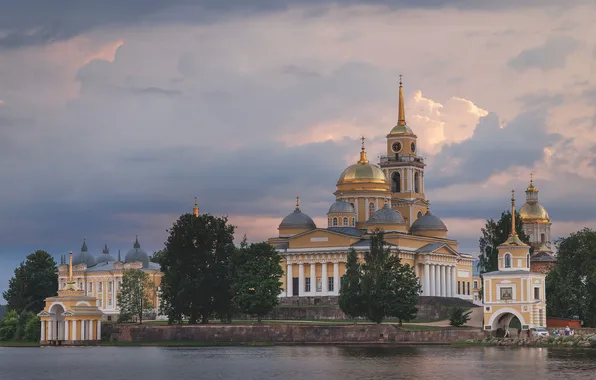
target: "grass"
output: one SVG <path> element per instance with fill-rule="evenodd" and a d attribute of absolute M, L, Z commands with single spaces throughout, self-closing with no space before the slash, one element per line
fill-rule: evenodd
<path fill-rule="evenodd" d="M 39 342 L 23 341 L 0 341 L 0 347 L 39 347 Z"/>

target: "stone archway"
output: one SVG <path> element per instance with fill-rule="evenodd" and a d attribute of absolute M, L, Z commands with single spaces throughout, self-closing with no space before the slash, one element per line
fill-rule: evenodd
<path fill-rule="evenodd" d="M 518 332 L 522 326 L 526 324 L 524 318 L 517 310 L 509 308 L 505 308 L 497 311 L 490 319 L 489 322 L 491 329 L 496 336 L 504 336 L 508 328 L 510 331 L 510 336 L 514 337 L 518 335 Z M 512 324 L 512 321 L 516 323 Z"/>
<path fill-rule="evenodd" d="M 49 325 L 47 331 L 47 340 L 60 341 L 65 339 L 65 328 L 64 317 L 62 314 L 66 311 L 61 303 L 56 303 L 50 307 L 49 311 L 50 315 L 50 319 L 48 322 Z"/>

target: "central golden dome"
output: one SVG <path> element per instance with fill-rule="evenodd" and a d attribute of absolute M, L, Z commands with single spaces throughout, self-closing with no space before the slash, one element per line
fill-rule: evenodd
<path fill-rule="evenodd" d="M 342 172 L 337 183 L 338 186 L 342 184 L 353 183 L 376 183 L 389 185 L 389 182 L 385 174 L 379 167 L 373 164 L 370 164 L 366 157 L 366 152 L 364 146 L 364 137 L 362 137 L 362 146 L 360 154 L 360 159 L 357 163 L 350 166 Z"/>
<path fill-rule="evenodd" d="M 539 221 L 546 222 L 550 222 L 550 218 L 545 208 L 539 203 L 535 202 L 536 203 L 526 203 L 519 209 L 519 214 L 523 222 L 534 222 Z"/>

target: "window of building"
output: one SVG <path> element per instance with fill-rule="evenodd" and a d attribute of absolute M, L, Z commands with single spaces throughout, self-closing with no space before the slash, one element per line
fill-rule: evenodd
<path fill-rule="evenodd" d="M 395 193 L 401 192 L 401 176 L 399 172 L 393 172 L 392 175 L 392 192 Z"/>
<path fill-rule="evenodd" d="M 98 285 L 98 292 L 102 292 L 103 290 L 101 289 L 103 288 L 102 284 L 103 286 L 102 282 L 99 282 Z"/>
<path fill-rule="evenodd" d="M 541 243 L 545 243 L 545 234 L 543 233 L 541 233 Z"/>
<path fill-rule="evenodd" d="M 467 285 L 467 295 L 470 295 L 470 283 L 468 280 Z"/>
<path fill-rule="evenodd" d="M 79 283 L 79 289 L 83 289 L 83 283 L 81 280 Z"/>
<path fill-rule="evenodd" d="M 91 282 L 89 282 L 88 287 L 89 292 L 92 293 L 93 291 L 93 283 Z"/>
<path fill-rule="evenodd" d="M 505 254 L 504 259 L 504 264 L 505 268 L 511 268 L 511 255 L 509 254 Z"/>
<path fill-rule="evenodd" d="M 335 217 L 334 216 L 332 226 L 337 226 L 338 224 L 338 219 Z"/>
<path fill-rule="evenodd" d="M 370 202 L 369 205 L 369 217 L 371 217 L 374 213 L 376 211 L 375 204 L 376 203 Z"/>
<path fill-rule="evenodd" d="M 348 226 L 348 219 L 349 218 L 345 217 L 343 219 L 343 226 Z"/>
<path fill-rule="evenodd" d="M 98 307 L 102 307 L 102 299 L 99 299 L 98 302 Z"/>
<path fill-rule="evenodd" d="M 332 224 L 332 220 L 330 217 L 328 220 L 328 225 L 331 226 Z"/>
<path fill-rule="evenodd" d="M 474 282 L 473 280 L 473 285 L 474 289 L 478 289 L 478 282 L 476 279 Z"/>
<path fill-rule="evenodd" d="M 457 294 L 461 294 L 461 283 L 462 282 L 458 281 Z"/>
<path fill-rule="evenodd" d="M 111 306 L 112 304 L 112 299 L 110 298 L 108 298 L 108 306 Z"/>
<path fill-rule="evenodd" d="M 540 288 L 538 287 L 534 287 L 534 300 L 540 300 Z"/>
<path fill-rule="evenodd" d="M 317 277 L 316 280 L 316 292 L 322 292 L 322 279 L 321 277 Z"/>
<path fill-rule="evenodd" d="M 500 288 L 500 300 L 512 300 L 512 296 L 513 290 L 512 292 L 512 287 L 504 287 Z"/>
<path fill-rule="evenodd" d="M 355 218 L 352 218 L 351 222 L 353 222 L 351 224 L 353 225 L 351 226 L 355 226 Z"/>
<path fill-rule="evenodd" d="M 108 291 L 111 292 L 113 291 L 113 285 L 112 281 L 109 281 L 108 286 Z"/>
<path fill-rule="evenodd" d="M 311 280 L 308 276 L 306 279 L 305 277 L 305 292 L 310 292 L 311 290 Z"/>
<path fill-rule="evenodd" d="M 414 176 L 414 191 L 415 193 L 419 193 L 420 188 L 419 183 L 420 181 L 420 177 L 419 172 L 416 172 Z"/>
<path fill-rule="evenodd" d="M 530 256 L 528 253 L 526 257 L 526 262 L 527 268 L 530 268 Z"/>
<path fill-rule="evenodd" d="M 334 277 L 328 277 L 328 290 L 329 292 L 333 292 L 334 290 Z"/>

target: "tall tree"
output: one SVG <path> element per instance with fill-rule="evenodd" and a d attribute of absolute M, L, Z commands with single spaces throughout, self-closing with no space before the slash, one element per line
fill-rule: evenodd
<path fill-rule="evenodd" d="M 255 315 L 260 323 L 263 316 L 272 310 L 279 302 L 278 297 L 281 291 L 282 282 L 280 280 L 284 272 L 280 266 L 281 256 L 277 250 L 269 244 L 265 242 L 247 245 L 245 241 L 238 251 L 236 258 L 234 286 L 235 290 L 235 299 L 240 311 L 247 314 Z"/>
<path fill-rule="evenodd" d="M 356 318 L 362 316 L 362 299 L 361 276 L 361 267 L 358 261 L 358 255 L 354 248 L 350 248 L 347 255 L 346 270 L 344 275 L 341 280 L 341 284 L 339 298 L 339 306 L 344 313 L 351 318 Z"/>
<path fill-rule="evenodd" d="M 19 313 L 26 311 L 30 311 L 37 313 L 43 309 L 45 299 L 56 294 L 58 287 L 57 265 L 53 257 L 44 250 L 38 250 L 27 256 L 25 262 L 20 264 L 15 270 L 14 275 L 9 281 L 9 287 L 3 294 L 4 299 L 7 301 L 7 305 L 10 310 L 15 310 Z"/>
<path fill-rule="evenodd" d="M 364 314 L 373 322 L 380 323 L 388 316 L 402 317 L 406 320 L 413 318 L 420 290 L 420 286 L 416 278 L 415 284 L 412 280 L 416 276 L 408 265 L 403 264 L 397 255 L 391 254 L 390 249 L 385 247 L 384 233 L 378 230 L 371 235 L 370 251 L 365 253 L 365 261 L 362 267 L 362 297 Z"/>
<path fill-rule="evenodd" d="M 117 297 L 117 299 L 120 309 L 120 321 L 127 321 L 136 317 L 139 323 L 142 324 L 143 318 L 143 314 L 152 310 L 154 306 L 152 301 L 155 290 L 155 286 L 149 275 L 143 271 L 138 269 L 133 269 L 124 271 L 120 292 Z"/>
<path fill-rule="evenodd" d="M 584 321 L 584 327 L 596 327 L 596 231 L 586 228 L 556 241 L 557 251 L 557 264 L 548 274 L 546 280 L 546 287 L 547 315 L 554 317 L 569 318 L 578 318 Z"/>
<path fill-rule="evenodd" d="M 479 256 L 480 261 L 479 266 L 481 274 L 498 270 L 498 252 L 497 247 L 501 244 L 506 241 L 511 231 L 511 211 L 502 212 L 500 219 L 496 221 L 492 218 L 486 221 L 485 227 L 481 229 L 482 235 L 479 240 L 480 255 Z M 519 237 L 524 243 L 529 244 L 529 237 L 522 231 L 523 223 L 518 213 L 516 213 L 515 224 L 516 222 L 516 230 Z"/>
<path fill-rule="evenodd" d="M 170 234 L 165 244 L 165 252 L 159 256 L 159 261 L 163 274 L 161 286 L 162 309 L 168 316 L 170 323 L 180 322 L 185 315 L 190 324 L 200 323 L 206 323 L 215 315 L 229 315 L 232 305 L 232 293 L 231 289 L 232 281 L 230 263 L 235 250 L 233 242 L 234 226 L 228 224 L 227 217 L 216 217 L 206 214 L 195 216 L 191 214 L 184 214 L 177 220 L 169 231 Z"/>

